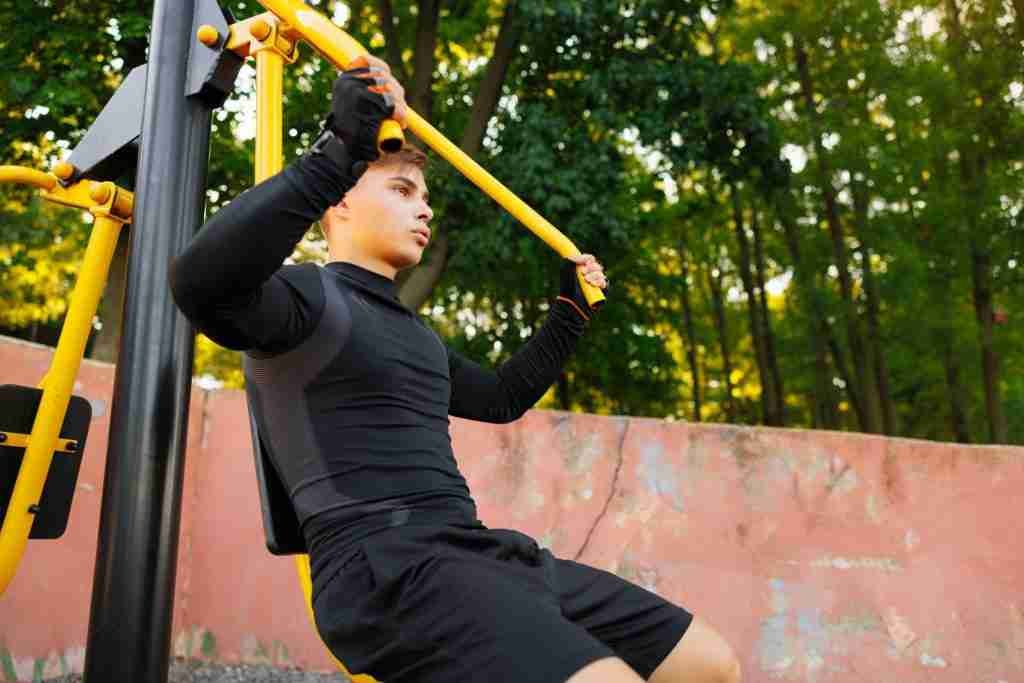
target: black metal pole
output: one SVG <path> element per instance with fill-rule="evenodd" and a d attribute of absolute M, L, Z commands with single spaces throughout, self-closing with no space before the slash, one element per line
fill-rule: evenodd
<path fill-rule="evenodd" d="M 169 261 L 182 250 L 202 220 L 209 146 L 211 110 L 199 97 L 186 97 L 186 82 L 196 0 L 156 0 L 154 7 L 130 253 L 123 327 L 115 383 L 85 666 L 85 680 L 94 683 L 146 683 L 167 681 L 179 530 L 185 440 L 193 354 L 193 332 L 174 306 L 167 282 Z"/>

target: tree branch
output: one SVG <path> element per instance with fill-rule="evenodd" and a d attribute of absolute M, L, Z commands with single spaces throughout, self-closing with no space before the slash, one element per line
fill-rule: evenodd
<path fill-rule="evenodd" d="M 392 71 L 401 82 L 408 82 L 409 76 L 402 59 L 402 54 L 391 0 L 378 0 L 378 9 L 387 52 L 387 58 Z"/>
<path fill-rule="evenodd" d="M 437 40 L 440 5 L 440 0 L 420 0 L 418 13 L 411 85 L 409 92 L 409 104 L 428 122 L 432 120 L 433 99 L 432 94 L 432 83 L 435 64 L 435 52 Z"/>
<path fill-rule="evenodd" d="M 474 156 L 478 153 L 486 133 L 487 123 L 494 114 L 501 95 L 501 88 L 506 78 L 509 67 L 517 52 L 521 27 L 516 9 L 516 0 L 508 0 L 492 55 L 474 101 L 469 120 L 463 134 L 460 146 L 467 154 Z"/>
<path fill-rule="evenodd" d="M 509 67 L 517 52 L 521 24 L 517 19 L 516 0 L 508 0 L 493 53 L 488 64 L 460 142 L 460 148 L 469 156 L 477 156 L 485 136 L 487 123 L 494 114 Z M 430 253 L 430 260 L 405 274 L 400 283 L 399 297 L 405 305 L 417 311 L 429 297 L 441 276 L 447 263 L 449 241 L 446 233 L 439 225 L 435 232 L 436 237 Z M 458 207 L 453 207 L 445 218 L 450 222 L 458 222 L 461 218 Z M 417 46 L 417 62 L 419 59 L 419 40 Z"/>

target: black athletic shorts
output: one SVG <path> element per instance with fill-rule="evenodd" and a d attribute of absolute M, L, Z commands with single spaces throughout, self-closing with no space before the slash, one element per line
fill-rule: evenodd
<path fill-rule="evenodd" d="M 555 557 L 527 535 L 514 531 L 457 525 L 407 525 L 386 530 L 360 542 L 335 574 L 322 578 L 313 603 L 318 630 L 330 650 L 353 674 L 367 674 L 387 683 L 423 682 L 560 683 L 591 662 L 617 655 L 646 680 L 674 647 L 692 622 L 691 613 L 609 572 Z"/>

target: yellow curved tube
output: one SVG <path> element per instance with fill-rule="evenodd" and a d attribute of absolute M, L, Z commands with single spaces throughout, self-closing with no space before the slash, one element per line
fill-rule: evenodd
<path fill-rule="evenodd" d="M 5 165 L 0 165 L 0 183 L 6 183 L 25 184 L 33 186 L 46 191 L 52 190 L 58 184 L 58 179 L 52 174 L 21 166 Z"/>
<path fill-rule="evenodd" d="M 567 237 L 530 207 L 415 112 L 410 109 L 406 117 L 406 126 L 427 145 L 459 170 L 466 177 L 564 258 L 580 254 L 579 250 Z M 338 68 L 344 69 L 356 56 L 366 53 L 365 48 L 326 17 L 299 0 L 259 0 L 260 4 L 278 17 Z M 605 299 L 602 291 L 586 282 L 580 274 L 579 281 L 590 307 L 596 309 Z"/>
<path fill-rule="evenodd" d="M 29 440 L 0 532 L 0 595 L 4 592 L 13 578 L 25 550 L 35 517 L 30 510 L 39 503 L 88 338 L 122 225 L 122 221 L 97 213 L 79 276 L 71 296 L 67 314 L 47 377 Z M 13 167 L 0 167 L 0 181 L 12 182 L 13 177 L 28 178 L 23 181 L 49 190 L 48 174 L 37 172 L 19 174 L 8 171 Z"/>

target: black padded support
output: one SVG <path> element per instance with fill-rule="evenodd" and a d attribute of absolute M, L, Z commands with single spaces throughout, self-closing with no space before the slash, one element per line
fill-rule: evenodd
<path fill-rule="evenodd" d="M 75 453 L 54 453 L 29 539 L 53 539 L 61 537 L 66 529 L 92 414 L 90 403 L 84 398 L 72 395 L 59 436 L 64 439 L 73 439 L 79 443 Z M 0 385 L 0 430 L 24 434 L 30 434 L 42 395 L 42 389 L 16 385 Z M 0 519 L 6 514 L 23 458 L 25 448 L 0 445 Z"/>
<path fill-rule="evenodd" d="M 249 415 L 263 523 L 267 547 L 270 553 L 281 556 L 307 553 L 305 540 L 288 492 L 283 484 L 277 471 L 261 438 L 250 397 L 247 401 Z"/>

